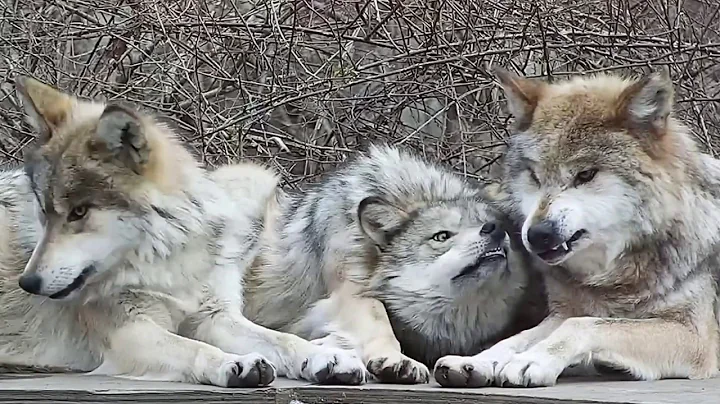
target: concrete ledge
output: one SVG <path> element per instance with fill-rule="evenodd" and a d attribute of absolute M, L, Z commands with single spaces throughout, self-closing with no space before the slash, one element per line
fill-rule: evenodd
<path fill-rule="evenodd" d="M 78 375 L 43 375 L 0 375 L 0 403 L 84 403 L 95 402 L 208 403 L 303 404 L 417 403 L 442 404 L 477 403 L 486 404 L 610 403 L 695 404 L 720 404 L 720 379 L 696 381 L 688 380 L 666 380 L 654 382 L 595 380 L 568 378 L 552 388 L 512 389 L 489 388 L 477 389 L 444 389 L 436 384 L 413 386 L 370 384 L 357 387 L 319 386 L 277 378 L 271 387 L 260 389 L 230 389 L 177 383 L 136 381 L 124 379 Z"/>

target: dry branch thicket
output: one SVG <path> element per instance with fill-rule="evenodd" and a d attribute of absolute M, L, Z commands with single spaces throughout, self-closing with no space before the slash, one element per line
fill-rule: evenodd
<path fill-rule="evenodd" d="M 11 79 L 25 73 L 87 97 L 125 100 L 160 114 L 181 132 L 190 147 L 209 166 L 245 158 L 266 161 L 281 172 L 288 185 L 316 176 L 376 140 L 402 144 L 449 163 L 467 175 L 481 179 L 503 151 L 508 119 L 501 96 L 486 69 L 493 64 L 504 65 L 530 76 L 560 77 L 569 73 L 587 73 L 618 69 L 627 73 L 647 72 L 651 66 L 668 65 L 677 87 L 678 114 L 689 122 L 707 151 L 720 150 L 718 102 L 720 89 L 720 3 L 716 0 L 305 0 L 57 0 L 0 0 L 0 160 L 4 166 L 17 164 L 33 138 L 17 106 Z"/>

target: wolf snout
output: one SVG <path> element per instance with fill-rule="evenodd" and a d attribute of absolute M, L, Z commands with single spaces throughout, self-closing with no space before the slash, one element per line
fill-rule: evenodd
<path fill-rule="evenodd" d="M 41 277 L 36 274 L 23 274 L 19 279 L 19 284 L 20 288 L 29 293 L 39 295 L 41 291 L 43 282 Z"/>
<path fill-rule="evenodd" d="M 528 230 L 527 235 L 528 244 L 529 243 L 533 250 L 543 252 L 551 249 L 564 242 L 565 240 L 560 237 L 557 231 L 555 222 L 546 220 L 531 226 Z"/>

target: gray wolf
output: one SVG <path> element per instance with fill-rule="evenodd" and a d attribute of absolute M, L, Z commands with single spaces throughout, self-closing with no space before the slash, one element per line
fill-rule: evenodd
<path fill-rule="evenodd" d="M 261 251 L 246 284 L 246 316 L 267 327 L 297 334 L 317 343 L 356 348 L 370 373 L 383 383 L 426 383 L 430 378 L 429 368 L 439 356 L 450 354 L 474 354 L 502 338 L 535 325 L 544 317 L 544 291 L 536 287 L 535 276 L 521 264 L 524 258 L 508 248 L 503 215 L 487 203 L 486 189 L 470 183 L 436 163 L 431 163 L 408 151 L 384 145 L 377 145 L 303 192 L 282 194 L 268 221 L 268 230 Z"/>
<path fill-rule="evenodd" d="M 0 264 L 0 316 L 1 320 L 0 363 L 57 368 L 144 379 L 191 382 L 230 387 L 268 386 L 277 375 L 325 383 L 363 383 L 365 375 L 364 365 L 352 351 L 316 345 L 295 336 L 263 328 L 242 316 L 244 274 L 257 253 L 266 211 L 276 192 L 277 177 L 269 170 L 252 164 L 230 165 L 206 172 L 178 142 L 171 130 L 143 112 L 126 106 L 79 99 L 33 79 L 21 77 L 15 81 L 29 121 L 38 133 L 38 146 L 25 157 L 25 176 L 15 172 L 3 174 L 0 198 L 2 217 Z"/>
<path fill-rule="evenodd" d="M 612 74 L 576 77 L 550 84 L 545 81 L 523 78 L 499 68 L 496 73 L 516 122 L 504 164 L 503 179 L 499 199 L 521 233 L 524 245 L 541 262 L 547 289 L 550 315 L 541 324 L 500 342 L 474 357 L 450 356 L 438 360 L 434 374 L 439 383 L 446 386 L 547 386 L 555 384 L 559 375 L 570 365 L 596 363 L 626 372 L 633 378 L 648 380 L 664 378 L 708 379 L 718 374 L 718 332 L 716 279 L 720 236 L 720 162 L 699 151 L 689 130 L 673 115 L 673 86 L 666 70 L 635 78 Z"/>

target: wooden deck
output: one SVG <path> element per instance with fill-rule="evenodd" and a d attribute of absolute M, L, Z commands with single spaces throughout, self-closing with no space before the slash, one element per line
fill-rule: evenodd
<path fill-rule="evenodd" d="M 481 389 L 444 389 L 435 384 L 416 386 L 370 384 L 356 387 L 315 386 L 278 378 L 271 387 L 260 389 L 229 389 L 176 383 L 154 382 L 142 382 L 111 378 L 76 375 L 9 375 L 0 377 L 0 403 L 81 403 L 96 402 L 207 403 L 299 404 L 422 403 L 454 404 L 465 403 L 498 404 L 598 403 L 720 404 L 720 379 L 699 381 L 683 380 L 666 380 L 655 382 L 645 382 L 566 379 L 553 388 L 514 389 L 485 388 Z"/>

